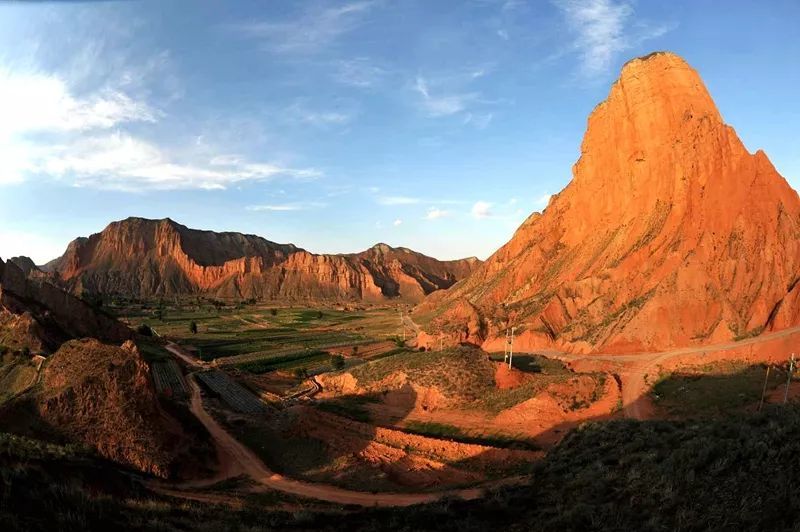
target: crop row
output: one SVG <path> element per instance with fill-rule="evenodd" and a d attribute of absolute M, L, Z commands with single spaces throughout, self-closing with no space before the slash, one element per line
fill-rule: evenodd
<path fill-rule="evenodd" d="M 344 347 L 356 345 L 363 345 L 371 343 L 375 341 L 374 339 L 357 339 L 359 340 L 339 341 L 334 343 L 323 341 L 315 342 L 311 342 L 301 347 L 296 345 L 274 350 L 253 352 L 234 356 L 224 357 L 216 359 L 216 363 L 221 366 L 239 365 L 252 362 L 264 361 L 268 361 L 272 359 L 289 355 L 307 353 L 310 351 L 324 350 L 339 347 Z"/>
<path fill-rule="evenodd" d="M 166 360 L 153 362 L 151 369 L 155 386 L 158 393 L 164 395 L 177 398 L 185 398 L 189 394 L 187 385 L 179 367 L 175 361 L 171 360 Z"/>
<path fill-rule="evenodd" d="M 315 350 L 313 351 L 307 351 L 290 353 L 280 356 L 275 356 L 254 361 L 242 363 L 235 366 L 239 369 L 259 374 L 282 369 L 292 369 L 298 367 L 304 367 L 308 369 L 324 364 L 330 360 L 330 355 L 325 351 Z"/>
<path fill-rule="evenodd" d="M 197 374 L 201 381 L 224 401 L 233 409 L 238 412 L 245 413 L 259 413 L 265 410 L 264 404 L 249 391 L 233 380 L 229 375 L 222 371 L 218 370 L 212 370 Z"/>

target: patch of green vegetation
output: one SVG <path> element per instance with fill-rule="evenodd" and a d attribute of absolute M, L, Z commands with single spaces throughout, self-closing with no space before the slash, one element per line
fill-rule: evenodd
<path fill-rule="evenodd" d="M 466 436 L 463 430 L 457 426 L 442 423 L 415 421 L 407 421 L 405 425 L 404 429 L 412 433 L 440 438 L 455 439 Z"/>
<path fill-rule="evenodd" d="M 535 442 L 525 437 L 502 434 L 489 434 L 483 433 L 475 434 L 464 430 L 459 427 L 444 423 L 417 421 L 408 421 L 404 423 L 403 431 L 423 436 L 450 440 L 461 443 L 472 444 L 495 447 L 534 450 L 541 449 Z"/>
<path fill-rule="evenodd" d="M 729 363 L 710 365 L 676 373 L 661 375 L 655 383 L 651 392 L 651 396 L 656 404 L 666 410 L 670 415 L 683 418 L 700 417 L 704 418 L 739 411 L 760 401 L 764 385 L 766 370 L 766 366 L 747 366 L 742 363 Z M 786 375 L 784 371 L 773 368 L 770 372 L 767 388 L 767 392 L 786 382 Z"/>
<path fill-rule="evenodd" d="M 490 388 L 494 387 L 494 366 L 482 351 L 471 348 L 458 348 L 441 351 L 411 352 L 398 354 L 385 358 L 375 359 L 352 369 L 351 374 L 364 386 L 381 380 L 395 372 L 404 372 L 409 380 L 421 386 L 435 387 L 448 397 L 459 398 L 463 401 L 472 401 L 480 397 Z"/>
<path fill-rule="evenodd" d="M 259 374 L 277 370 L 289 370 L 302 367 L 306 369 L 314 367 L 321 366 L 330 361 L 330 355 L 327 351 L 315 350 L 313 351 L 306 351 L 271 357 L 255 361 L 238 364 L 236 368 L 252 373 Z"/>
<path fill-rule="evenodd" d="M 733 341 L 739 341 L 755 337 L 761 335 L 765 328 L 764 326 L 759 326 L 743 333 L 735 336 Z"/>
<path fill-rule="evenodd" d="M 150 363 L 171 358 L 170 353 L 160 344 L 155 339 L 149 338 L 140 338 L 137 342 L 137 347 L 140 353 L 145 360 Z"/>
<path fill-rule="evenodd" d="M 318 409 L 357 421 L 365 423 L 369 423 L 372 419 L 370 412 L 365 406 L 365 402 L 353 399 L 361 396 L 349 396 L 327 401 L 321 402 L 316 405 Z"/>
<path fill-rule="evenodd" d="M 543 390 L 549 384 L 557 381 L 550 378 L 544 378 L 535 380 L 529 381 L 517 387 L 505 389 L 493 389 L 489 390 L 480 398 L 470 404 L 471 407 L 488 412 L 493 414 L 497 414 L 504 410 L 511 408 L 533 397 Z"/>

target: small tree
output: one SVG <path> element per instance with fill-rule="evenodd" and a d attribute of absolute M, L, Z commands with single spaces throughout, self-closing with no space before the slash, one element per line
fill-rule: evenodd
<path fill-rule="evenodd" d="M 277 316 L 278 312 L 279 311 L 275 308 L 271 308 L 270 310 L 270 314 L 273 316 Z"/>
<path fill-rule="evenodd" d="M 146 324 L 141 324 L 136 330 L 139 335 L 151 337 L 153 336 L 153 332 L 150 326 Z"/>
<path fill-rule="evenodd" d="M 198 330 L 198 327 L 196 321 L 192 320 L 189 327 L 191 333 L 193 334 L 197 334 Z"/>
<path fill-rule="evenodd" d="M 322 319 L 323 317 L 323 313 L 322 311 L 318 311 L 317 316 L 318 319 Z"/>
<path fill-rule="evenodd" d="M 295 368 L 294 373 L 295 378 L 304 379 L 308 377 L 308 372 L 306 368 L 304 367 Z"/>
<path fill-rule="evenodd" d="M 212 361 L 214 357 L 209 353 L 203 352 L 202 348 L 198 348 L 198 355 L 201 361 L 208 362 Z"/>
<path fill-rule="evenodd" d="M 28 346 L 24 346 L 21 351 L 21 355 L 26 358 L 30 357 L 31 355 L 31 351 L 29 347 Z"/>
<path fill-rule="evenodd" d="M 343 355 L 339 354 L 331 355 L 331 365 L 334 370 L 342 370 L 345 366 L 345 359 Z"/>
<path fill-rule="evenodd" d="M 358 355 L 359 347 L 360 346 L 355 345 L 352 350 L 353 356 L 357 356 Z"/>

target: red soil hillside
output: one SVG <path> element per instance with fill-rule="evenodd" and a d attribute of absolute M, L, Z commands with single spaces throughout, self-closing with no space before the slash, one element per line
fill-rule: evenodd
<path fill-rule="evenodd" d="M 50 282 L 43 273 L 34 268 L 25 271 L 18 265 L 32 262 L 17 258 L 6 262 L 0 261 L 0 344 L 13 348 L 27 347 L 35 351 L 52 351 L 67 339 L 79 337 L 95 337 L 109 342 L 120 343 L 132 337 L 132 333 L 128 328 L 113 318 L 95 310 L 90 305 Z"/>
<path fill-rule="evenodd" d="M 498 349 L 507 322 L 520 327 L 520 349 L 553 347 L 575 351 L 618 352 L 657 350 L 730 340 L 800 324 L 800 303 L 797 285 L 800 262 L 800 199 L 761 151 L 749 154 L 731 127 L 726 125 L 697 72 L 677 55 L 659 52 L 628 62 L 606 98 L 591 114 L 571 183 L 553 199 L 543 213 L 532 213 L 510 240 L 468 278 L 448 292 L 433 295 L 418 311 L 419 321 L 429 318 L 428 332 L 446 331 L 456 338 Z"/>
<path fill-rule="evenodd" d="M 218 297 L 236 297 L 265 299 L 382 301 L 388 298 L 400 298 L 406 301 L 418 301 L 431 291 L 447 288 L 470 273 L 480 262 L 476 259 L 440 261 L 404 248 L 393 248 L 381 243 L 362 253 L 346 255 L 315 255 L 289 244 L 277 244 L 253 235 L 193 230 L 169 220 L 129 219 L 113 223 L 100 233 L 73 241 L 63 256 L 47 265 L 46 269 L 54 272 L 74 290 L 148 297 L 203 293 Z"/>

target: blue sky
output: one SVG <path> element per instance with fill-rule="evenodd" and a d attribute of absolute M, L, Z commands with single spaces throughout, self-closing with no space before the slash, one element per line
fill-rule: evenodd
<path fill-rule="evenodd" d="M 625 0 L 493 1 L 355 0 L 347 2 L 142 2 L 0 3 L 0 257 L 27 253 L 40 263 L 60 254 L 71 239 L 101 230 L 108 222 L 129 216 L 170 217 L 191 227 L 254 233 L 279 242 L 292 242 L 315 252 L 361 251 L 379 241 L 407 246 L 440 258 L 486 257 L 509 238 L 522 220 L 568 183 L 590 110 L 603 99 L 625 60 L 664 48 L 681 54 L 701 73 L 721 111 L 751 151 L 762 148 L 794 187 L 800 186 L 799 3 L 793 0 L 767 2 L 698 0 L 666 3 Z"/>

